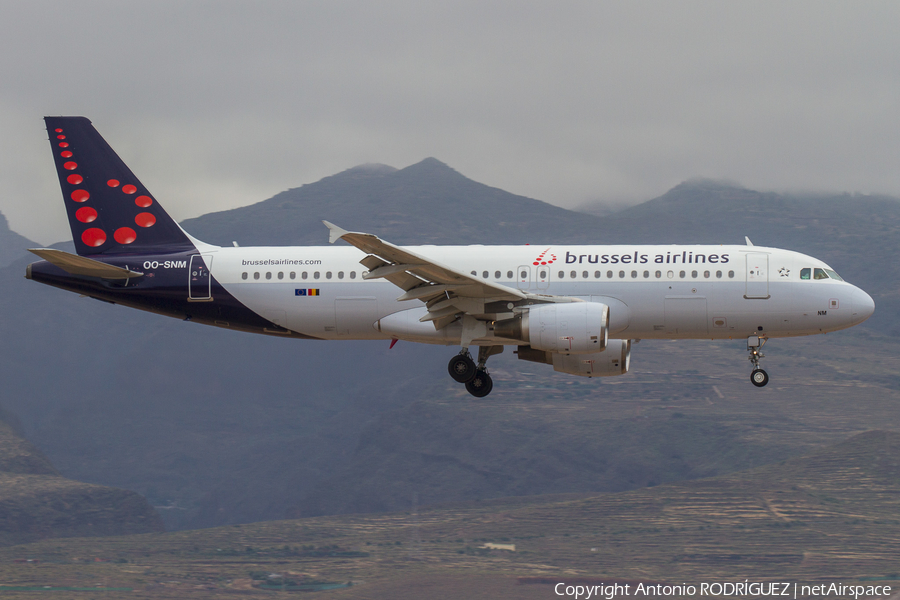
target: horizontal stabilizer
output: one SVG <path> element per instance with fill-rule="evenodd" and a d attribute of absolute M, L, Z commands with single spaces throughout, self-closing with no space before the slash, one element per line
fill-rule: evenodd
<path fill-rule="evenodd" d="M 133 271 L 81 256 L 54 249 L 29 249 L 29 251 L 69 273 L 75 275 L 98 277 L 106 279 L 128 279 L 143 276 L 143 273 Z"/>

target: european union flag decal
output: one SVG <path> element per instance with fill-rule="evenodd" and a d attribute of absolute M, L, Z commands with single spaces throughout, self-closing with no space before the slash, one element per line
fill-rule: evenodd
<path fill-rule="evenodd" d="M 295 296 L 306 296 L 307 294 L 307 290 L 305 289 L 295 289 Z"/>
<path fill-rule="evenodd" d="M 320 289 L 295 289 L 295 296 L 320 296 Z"/>

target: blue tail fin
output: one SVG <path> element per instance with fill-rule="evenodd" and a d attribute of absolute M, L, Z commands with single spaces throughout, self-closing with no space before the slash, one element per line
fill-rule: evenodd
<path fill-rule="evenodd" d="M 95 129 L 86 117 L 44 117 L 47 128 L 76 250 L 79 255 L 155 253 L 193 249 L 194 245 L 174 220 L 170 217 Z"/>

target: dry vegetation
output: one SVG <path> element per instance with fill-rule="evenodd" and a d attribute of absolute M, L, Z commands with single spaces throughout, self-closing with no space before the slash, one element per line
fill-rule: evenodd
<path fill-rule="evenodd" d="M 232 595 L 266 596 L 295 593 L 262 588 L 286 580 L 293 585 L 354 582 L 353 587 L 303 594 L 307 597 L 350 598 L 548 598 L 553 596 L 548 582 L 614 580 L 680 582 L 751 580 L 846 581 L 897 579 L 900 535 L 900 434 L 874 430 L 807 456 L 723 477 L 654 487 L 630 492 L 581 497 L 496 500 L 480 506 L 434 508 L 412 513 L 334 517 L 260 523 L 203 530 L 111 538 L 53 540 L 0 550 L 0 580 L 4 586 L 94 587 L 128 588 L 127 597 L 211 598 Z M 516 544 L 516 552 L 482 549 L 485 542 Z M 46 597 L 46 592 L 20 592 L 15 597 Z M 63 590 L 53 592 L 54 599 L 68 596 Z M 103 597 L 127 593 L 109 591 Z"/>

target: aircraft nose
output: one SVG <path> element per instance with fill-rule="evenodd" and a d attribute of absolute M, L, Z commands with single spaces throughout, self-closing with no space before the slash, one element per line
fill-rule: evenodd
<path fill-rule="evenodd" d="M 855 324 L 861 323 L 870 317 L 874 313 L 875 305 L 874 300 L 863 290 L 857 288 L 853 293 L 851 299 L 852 304 L 853 322 Z"/>

